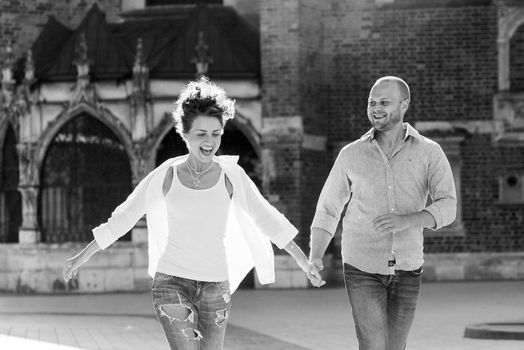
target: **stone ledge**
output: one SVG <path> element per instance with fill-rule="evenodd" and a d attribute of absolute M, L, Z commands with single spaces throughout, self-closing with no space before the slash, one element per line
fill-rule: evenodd
<path fill-rule="evenodd" d="M 524 340 L 524 322 L 515 322 L 511 323 L 486 323 L 470 325 L 465 328 L 464 337 L 467 338 L 481 339 L 512 340 Z"/>
<path fill-rule="evenodd" d="M 83 293 L 125 291 L 144 291 L 149 289 L 149 277 L 147 273 L 147 245 L 140 243 L 118 242 L 105 251 L 97 254 L 79 270 L 78 276 L 67 283 L 62 278 L 63 265 L 66 260 L 79 252 L 87 243 L 45 244 L 41 243 L 28 245 L 22 244 L 0 244 L 0 291 L 27 293 L 78 292 Z"/>
<path fill-rule="evenodd" d="M 270 284 L 261 285 L 256 276 L 255 277 L 255 289 L 283 289 L 304 288 L 308 288 L 310 285 L 309 281 L 305 273 L 299 268 L 294 259 L 294 258 L 289 255 L 275 255 L 275 282 Z"/>
<path fill-rule="evenodd" d="M 524 279 L 524 252 L 515 252 L 513 253 L 456 253 L 434 254 L 426 254 L 424 266 L 424 280 L 431 281 L 462 280 L 509 280 Z"/>

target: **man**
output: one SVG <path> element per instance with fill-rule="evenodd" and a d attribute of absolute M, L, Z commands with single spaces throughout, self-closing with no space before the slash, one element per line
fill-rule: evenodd
<path fill-rule="evenodd" d="M 346 289 L 352 309 L 360 350 L 400 350 L 405 348 L 407 336 L 414 317 L 422 275 L 423 255 L 423 228 L 438 229 L 453 222 L 456 214 L 456 196 L 454 182 L 449 162 L 438 144 L 420 135 L 412 126 L 402 121 L 410 103 L 409 86 L 401 78 L 389 76 L 378 79 L 370 91 L 368 103 L 368 118 L 372 125 L 372 129 L 356 141 L 344 147 L 340 152 L 321 192 L 311 230 L 311 242 L 310 261 L 319 268 L 323 268 L 322 257 L 335 231 L 342 212 L 347 203 L 347 207 L 342 223 L 342 251 Z M 433 202 L 427 206 L 428 193 Z"/>

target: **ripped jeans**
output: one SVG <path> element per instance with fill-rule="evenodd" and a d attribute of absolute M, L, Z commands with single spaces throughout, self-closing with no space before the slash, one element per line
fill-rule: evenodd
<path fill-rule="evenodd" d="M 152 298 L 155 311 L 172 350 L 219 350 L 223 348 L 225 333 L 231 303 L 229 281 L 219 282 L 203 282 L 169 275 L 157 272 L 152 283 Z"/>

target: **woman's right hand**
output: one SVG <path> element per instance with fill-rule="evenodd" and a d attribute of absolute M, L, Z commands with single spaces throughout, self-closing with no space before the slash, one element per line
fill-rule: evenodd
<path fill-rule="evenodd" d="M 78 273 L 78 268 L 86 262 L 81 253 L 77 255 L 65 261 L 63 269 L 63 277 L 66 282 L 68 282 L 72 277 L 77 275 Z"/>
<path fill-rule="evenodd" d="M 78 272 L 78 268 L 88 261 L 94 254 L 100 250 L 100 248 L 96 240 L 93 240 L 79 253 L 75 256 L 65 261 L 63 271 L 63 277 L 66 282 L 70 280 L 74 276 L 76 276 Z"/>

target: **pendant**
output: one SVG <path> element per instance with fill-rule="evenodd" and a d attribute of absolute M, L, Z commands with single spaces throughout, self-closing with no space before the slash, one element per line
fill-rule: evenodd
<path fill-rule="evenodd" d="M 199 187 L 199 185 L 200 181 L 198 179 L 194 179 L 193 181 L 194 187 Z"/>

